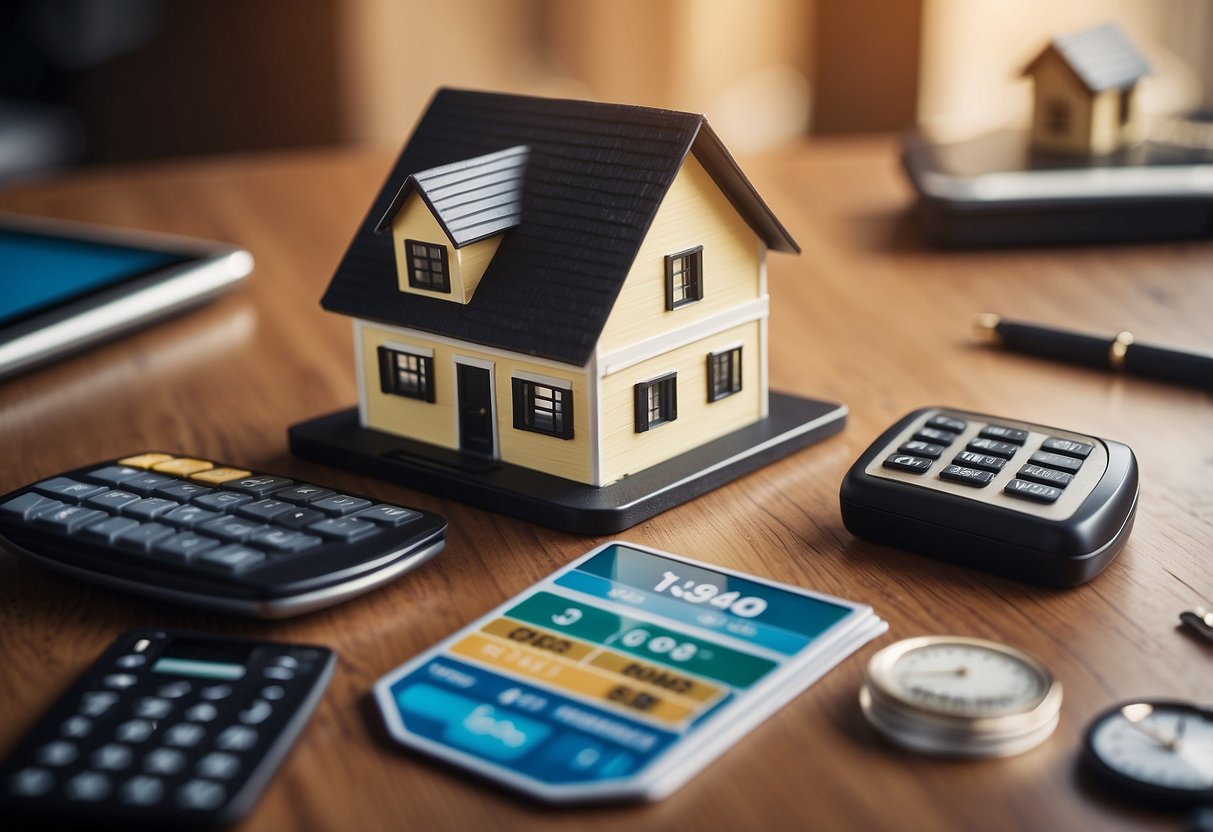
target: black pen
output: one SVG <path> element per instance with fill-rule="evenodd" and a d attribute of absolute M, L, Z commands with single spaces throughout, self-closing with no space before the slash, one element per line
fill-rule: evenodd
<path fill-rule="evenodd" d="M 1111 338 L 1060 330 L 1033 324 L 1005 320 L 991 313 L 982 313 L 975 323 L 975 331 L 983 338 L 1015 352 L 1209 389 L 1213 389 L 1213 354 L 1154 346 L 1136 342 L 1130 332 L 1122 332 Z"/>

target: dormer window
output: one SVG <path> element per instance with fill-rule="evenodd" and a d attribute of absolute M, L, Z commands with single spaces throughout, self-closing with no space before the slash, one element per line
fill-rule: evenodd
<path fill-rule="evenodd" d="M 702 273 L 702 245 L 692 249 L 665 256 L 666 310 L 673 310 L 703 298 Z"/>
<path fill-rule="evenodd" d="M 408 263 L 409 285 L 414 288 L 447 293 L 451 291 L 447 249 L 445 245 L 440 245 L 409 239 L 405 239 L 404 244 Z"/>

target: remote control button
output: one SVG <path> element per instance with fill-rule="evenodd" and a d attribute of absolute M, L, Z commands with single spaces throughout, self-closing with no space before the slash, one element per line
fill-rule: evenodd
<path fill-rule="evenodd" d="M 142 499 L 138 495 L 128 491 L 117 489 L 108 489 L 88 499 L 86 505 L 112 512 L 118 512 L 123 508 Z"/>
<path fill-rule="evenodd" d="M 152 470 L 180 477 L 184 477 L 211 469 L 215 467 L 213 463 L 208 461 L 189 458 L 178 458 L 152 465 Z"/>
<path fill-rule="evenodd" d="M 295 678 L 295 672 L 293 668 L 278 666 L 273 666 L 263 669 L 263 677 L 283 681 L 288 681 Z"/>
<path fill-rule="evenodd" d="M 201 740 L 205 733 L 205 729 L 200 725 L 190 722 L 183 722 L 172 726 L 165 734 L 164 741 L 166 745 L 182 748 L 192 748 Z"/>
<path fill-rule="evenodd" d="M 127 689 L 137 684 L 138 679 L 135 675 L 127 673 L 108 674 L 103 680 L 103 684 L 108 687 L 116 689 Z"/>
<path fill-rule="evenodd" d="M 183 505 L 169 512 L 162 517 L 162 521 L 171 523 L 175 525 L 190 528 L 223 517 L 220 513 L 212 511 L 197 505 Z"/>
<path fill-rule="evenodd" d="M 152 545 L 158 541 L 173 535 L 176 531 L 172 527 L 154 522 L 149 523 L 143 523 L 119 533 L 116 537 L 114 544 L 121 548 L 138 553 L 147 553 Z"/>
<path fill-rule="evenodd" d="M 151 520 L 173 509 L 178 508 L 180 504 L 174 501 L 158 497 L 152 497 L 132 503 L 125 507 L 123 514 L 143 520 Z"/>
<path fill-rule="evenodd" d="M 26 767 L 13 774 L 8 781 L 9 792 L 14 795 L 22 797 L 36 797 L 47 793 L 53 788 L 55 780 L 52 774 L 44 768 L 34 767 Z"/>
<path fill-rule="evenodd" d="M 210 701 L 220 701 L 227 698 L 233 693 L 233 688 L 229 685 L 221 684 L 203 688 L 200 692 L 200 696 L 204 699 Z"/>
<path fill-rule="evenodd" d="M 319 537 L 305 535 L 299 532 L 280 529 L 267 528 L 267 529 L 252 536 L 250 542 L 275 552 L 301 552 L 319 545 L 323 542 Z"/>
<path fill-rule="evenodd" d="M 227 751 L 246 751 L 256 745 L 259 737 L 258 733 L 255 729 L 242 725 L 231 725 L 226 728 L 217 736 L 215 744 L 219 749 Z"/>
<path fill-rule="evenodd" d="M 176 500 L 183 503 L 188 503 L 199 497 L 212 493 L 214 489 L 209 488 L 191 483 L 181 483 L 171 486 L 167 486 L 154 490 L 156 495 Z"/>
<path fill-rule="evenodd" d="M 108 771 L 118 771 L 126 768 L 132 763 L 133 753 L 129 747 L 116 743 L 107 743 L 96 750 L 90 757 L 92 765 L 97 768 Z"/>
<path fill-rule="evenodd" d="M 350 542 L 364 538 L 379 531 L 379 527 L 372 523 L 352 517 L 339 517 L 327 519 L 313 524 L 308 529 L 327 538 Z"/>
<path fill-rule="evenodd" d="M 191 476 L 192 480 L 218 485 L 245 478 L 250 477 L 252 473 L 247 470 L 229 467 L 218 467 L 205 471 L 199 472 Z"/>
<path fill-rule="evenodd" d="M 164 699 L 156 697 L 143 697 L 136 702 L 133 709 L 134 714 L 138 717 L 153 720 L 163 719 L 171 712 L 172 706 L 170 702 Z"/>
<path fill-rule="evenodd" d="M 112 485 L 118 485 L 125 480 L 142 473 L 140 469 L 128 466 L 107 466 L 87 473 L 87 477 L 94 480 Z"/>
<path fill-rule="evenodd" d="M 268 498 L 245 504 L 236 509 L 237 514 L 264 522 L 271 522 L 276 516 L 293 509 L 293 504 L 277 499 Z"/>
<path fill-rule="evenodd" d="M 1082 467 L 1082 461 L 1073 457 L 1045 451 L 1037 451 L 1031 455 L 1030 461 L 1041 466 L 1070 473 L 1075 473 Z"/>
<path fill-rule="evenodd" d="M 33 520 L 40 515 L 61 508 L 65 505 L 62 501 L 52 499 L 33 493 L 27 493 L 1 504 L 0 511 L 10 515 L 15 515 L 25 521 Z"/>
<path fill-rule="evenodd" d="M 942 415 L 936 415 L 927 420 L 925 426 L 929 428 L 943 430 L 955 433 L 963 432 L 967 426 L 967 422 L 958 418 L 950 417 Z"/>
<path fill-rule="evenodd" d="M 187 782 L 176 791 L 176 805 L 186 809 L 211 810 L 220 806 L 226 801 L 226 791 L 222 785 L 211 781 L 194 779 Z"/>
<path fill-rule="evenodd" d="M 40 748 L 37 755 L 37 761 L 43 765 L 58 767 L 65 766 L 75 761 L 78 755 L 78 749 L 74 743 L 64 740 L 57 740 L 48 743 Z"/>
<path fill-rule="evenodd" d="M 111 788 L 111 782 L 108 777 L 99 772 L 89 771 L 83 771 L 68 780 L 65 787 L 65 794 L 69 800 L 84 802 L 97 802 L 108 796 Z"/>
<path fill-rule="evenodd" d="M 39 515 L 36 519 L 35 523 L 72 534 L 88 524 L 109 518 L 105 512 L 81 506 L 70 505 Z"/>
<path fill-rule="evenodd" d="M 236 574 L 258 565 L 266 560 L 266 555 L 261 551 L 238 544 L 230 544 L 223 547 L 205 552 L 198 556 L 194 562 L 200 566 L 210 570 L 227 574 Z"/>
<path fill-rule="evenodd" d="M 153 723 L 145 719 L 131 719 L 118 726 L 114 736 L 118 741 L 126 743 L 137 743 L 142 742 L 151 736 L 155 728 Z"/>
<path fill-rule="evenodd" d="M 969 451 L 962 451 L 953 459 L 953 463 L 996 473 L 1000 472 L 1006 463 L 1005 459 L 999 457 L 980 454 Z"/>
<path fill-rule="evenodd" d="M 121 465 L 144 469 L 148 469 L 157 464 L 174 459 L 171 455 L 160 453 L 146 453 L 118 460 L 118 464 Z"/>
<path fill-rule="evenodd" d="M 222 516 L 213 520 L 205 522 L 197 527 L 197 531 L 232 542 L 244 542 L 252 535 L 270 527 L 247 519 L 228 516 Z"/>
<path fill-rule="evenodd" d="M 259 497 L 264 496 L 274 491 L 294 485 L 293 481 L 285 478 L 273 476 L 247 476 L 242 479 L 225 482 L 224 487 Z"/>
<path fill-rule="evenodd" d="M 967 446 L 968 450 L 1009 459 L 1013 457 L 1019 450 L 1019 446 L 1006 442 L 983 438 L 975 438 L 970 440 Z"/>
<path fill-rule="evenodd" d="M 110 545 L 114 544 L 118 536 L 138 526 L 140 522 L 132 518 L 111 516 L 107 519 L 90 525 L 81 530 L 80 537 L 87 540 L 94 540 Z"/>
<path fill-rule="evenodd" d="M 180 561 L 187 561 L 199 554 L 219 546 L 219 541 L 189 532 L 183 532 L 155 543 L 152 552 L 170 559 Z"/>
<path fill-rule="evenodd" d="M 904 454 L 892 454 L 883 461 L 882 467 L 919 474 L 927 472 L 933 464 L 931 460 Z"/>
<path fill-rule="evenodd" d="M 222 780 L 228 780 L 236 776 L 241 768 L 239 758 L 232 754 L 225 752 L 211 752 L 200 759 L 196 768 L 197 773 L 204 777 Z"/>
<path fill-rule="evenodd" d="M 79 710 L 87 716 L 94 717 L 101 716 L 116 704 L 119 698 L 118 694 L 111 691 L 91 691 L 83 694 Z"/>
<path fill-rule="evenodd" d="M 294 655 L 282 655 L 275 658 L 273 662 L 275 665 L 292 669 L 297 669 L 299 666 L 299 661 Z"/>
<path fill-rule="evenodd" d="M 80 739 L 87 736 L 92 731 L 93 725 L 92 721 L 84 716 L 76 715 L 69 718 L 62 723 L 60 727 L 60 732 L 64 737 Z"/>
<path fill-rule="evenodd" d="M 83 483 L 63 477 L 57 477 L 34 484 L 33 488 L 45 495 L 59 498 L 67 502 L 79 504 L 89 498 L 107 490 L 104 486 L 87 483 Z"/>
<path fill-rule="evenodd" d="M 284 698 L 285 694 L 285 690 L 279 685 L 271 685 L 263 688 L 260 693 L 260 696 L 267 701 L 278 701 Z"/>
<path fill-rule="evenodd" d="M 186 760 L 185 756 L 181 751 L 167 748 L 157 748 L 146 755 L 143 760 L 143 768 L 147 773 L 172 776 L 182 770 Z"/>
<path fill-rule="evenodd" d="M 1026 464 L 1018 471 L 1018 477 L 1024 479 L 1063 488 L 1072 481 L 1074 475 L 1031 464 Z"/>
<path fill-rule="evenodd" d="M 250 707 L 239 712 L 238 717 L 241 722 L 247 725 L 256 725 L 265 721 L 273 712 L 272 706 L 264 700 L 259 699 L 254 701 Z"/>
<path fill-rule="evenodd" d="M 956 437 L 951 431 L 932 428 L 922 428 L 913 434 L 913 439 L 930 443 L 942 445 L 946 447 L 952 443 Z"/>
<path fill-rule="evenodd" d="M 298 508 L 275 517 L 275 524 L 287 528 L 296 530 L 304 528 L 317 521 L 324 519 L 325 515 L 315 510 L 304 508 Z"/>
<path fill-rule="evenodd" d="M 323 499 L 311 504 L 311 508 L 321 511 L 330 516 L 344 516 L 371 506 L 371 501 L 346 495 L 338 494 Z"/>
<path fill-rule="evenodd" d="M 422 516 L 419 512 L 405 508 L 388 504 L 380 504 L 371 508 L 358 512 L 355 517 L 373 522 L 379 525 L 393 527 L 398 527 L 406 524 Z M 924 449 L 917 452 L 921 456 L 931 456 Z M 930 443 L 918 443 L 910 442 L 905 445 L 926 445 Z"/>
<path fill-rule="evenodd" d="M 126 669 L 131 669 L 142 666 L 146 663 L 146 658 L 144 655 L 132 653 L 121 656 L 115 663 L 119 668 Z"/>
<path fill-rule="evenodd" d="M 1024 430 L 998 425 L 991 424 L 983 427 L 979 433 L 981 437 L 1008 442 L 1013 444 L 1022 446 L 1027 440 L 1029 436 L 1029 432 Z"/>
<path fill-rule="evenodd" d="M 327 497 L 333 494 L 333 490 L 307 484 L 301 484 L 294 487 L 275 492 L 275 498 L 299 505 L 306 505 L 310 503 Z"/>
<path fill-rule="evenodd" d="M 1042 449 L 1048 451 L 1085 460 L 1093 450 L 1093 445 L 1086 443 L 1055 437 L 1049 437 L 1042 442 Z"/>
<path fill-rule="evenodd" d="M 196 722 L 210 722 L 214 720 L 218 712 L 216 707 L 208 702 L 203 702 L 194 705 L 187 709 L 184 715 L 186 719 Z"/>
<path fill-rule="evenodd" d="M 196 498 L 193 504 L 221 512 L 226 512 L 239 505 L 253 499 L 251 496 L 228 491 L 217 491 L 212 493 Z"/>
<path fill-rule="evenodd" d="M 1004 487 L 1004 494 L 1043 503 L 1053 503 L 1062 495 L 1062 489 L 1051 486 L 1019 479 L 1013 479 Z"/>
<path fill-rule="evenodd" d="M 934 443 L 912 440 L 902 443 L 898 448 L 898 452 L 902 454 L 909 454 L 934 460 L 939 459 L 945 449 L 945 446 Z"/>
<path fill-rule="evenodd" d="M 154 490 L 161 487 L 174 485 L 179 481 L 163 475 L 151 473 L 141 473 L 133 477 L 127 479 L 122 482 L 123 489 L 132 491 L 144 496 L 151 496 Z"/>
<path fill-rule="evenodd" d="M 153 805 L 160 802 L 164 795 L 164 785 L 160 778 L 147 775 L 137 775 L 126 782 L 119 790 L 119 799 L 127 805 L 144 806 Z"/>
<path fill-rule="evenodd" d="M 941 478 L 950 481 L 981 488 L 989 484 L 994 478 L 994 474 L 986 471 L 979 470 L 965 466 L 953 464 L 943 469 L 940 473 Z"/>
<path fill-rule="evenodd" d="M 193 689 L 189 682 L 182 680 L 178 680 L 160 686 L 157 691 L 157 696 L 167 699 L 177 699 L 186 695 Z"/>

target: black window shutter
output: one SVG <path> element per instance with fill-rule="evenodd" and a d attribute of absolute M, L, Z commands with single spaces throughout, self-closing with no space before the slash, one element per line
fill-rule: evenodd
<path fill-rule="evenodd" d="M 381 391 L 385 393 L 392 393 L 394 390 L 394 371 L 391 351 L 380 345 L 377 349 L 380 375 Z"/>

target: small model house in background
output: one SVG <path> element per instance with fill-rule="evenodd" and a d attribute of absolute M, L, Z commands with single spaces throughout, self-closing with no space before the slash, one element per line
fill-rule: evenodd
<path fill-rule="evenodd" d="M 1143 123 L 1137 102 L 1138 82 L 1149 72 L 1146 60 L 1117 26 L 1108 24 L 1093 29 L 1055 38 L 1023 71 L 1034 80 L 1034 103 L 1031 142 L 1034 149 L 1079 155 L 1103 155 L 1140 141 L 1143 135 Z"/>
<path fill-rule="evenodd" d="M 292 447 L 302 455 L 342 464 L 503 510 L 500 495 L 512 491 L 525 502 L 539 493 L 579 494 L 617 484 L 712 443 L 718 446 L 696 471 L 679 462 L 664 481 L 649 482 L 645 490 L 659 495 L 645 517 L 759 466 L 758 460 L 725 476 L 717 473 L 746 454 L 784 441 L 762 427 L 771 421 L 767 379 L 767 250 L 797 252 L 797 245 L 756 192 L 701 115 L 629 106 L 442 89 L 434 97 L 325 292 L 323 308 L 353 317 L 359 393 L 357 427 L 329 425 L 320 444 L 307 437 L 312 422 L 292 429 Z M 776 456 L 807 444 L 814 430 L 840 430 L 846 409 L 830 404 L 808 421 L 775 429 L 801 438 Z M 571 525 L 527 508 L 513 512 L 563 528 Z M 634 513 L 628 521 L 580 527 L 584 531 L 624 528 L 642 518 Z M 678 497 L 666 491 L 709 473 L 697 488 Z M 358 450 L 344 434 L 361 432 Z M 518 470 L 545 475 L 518 479 Z M 470 494 L 486 483 L 490 493 Z"/>

